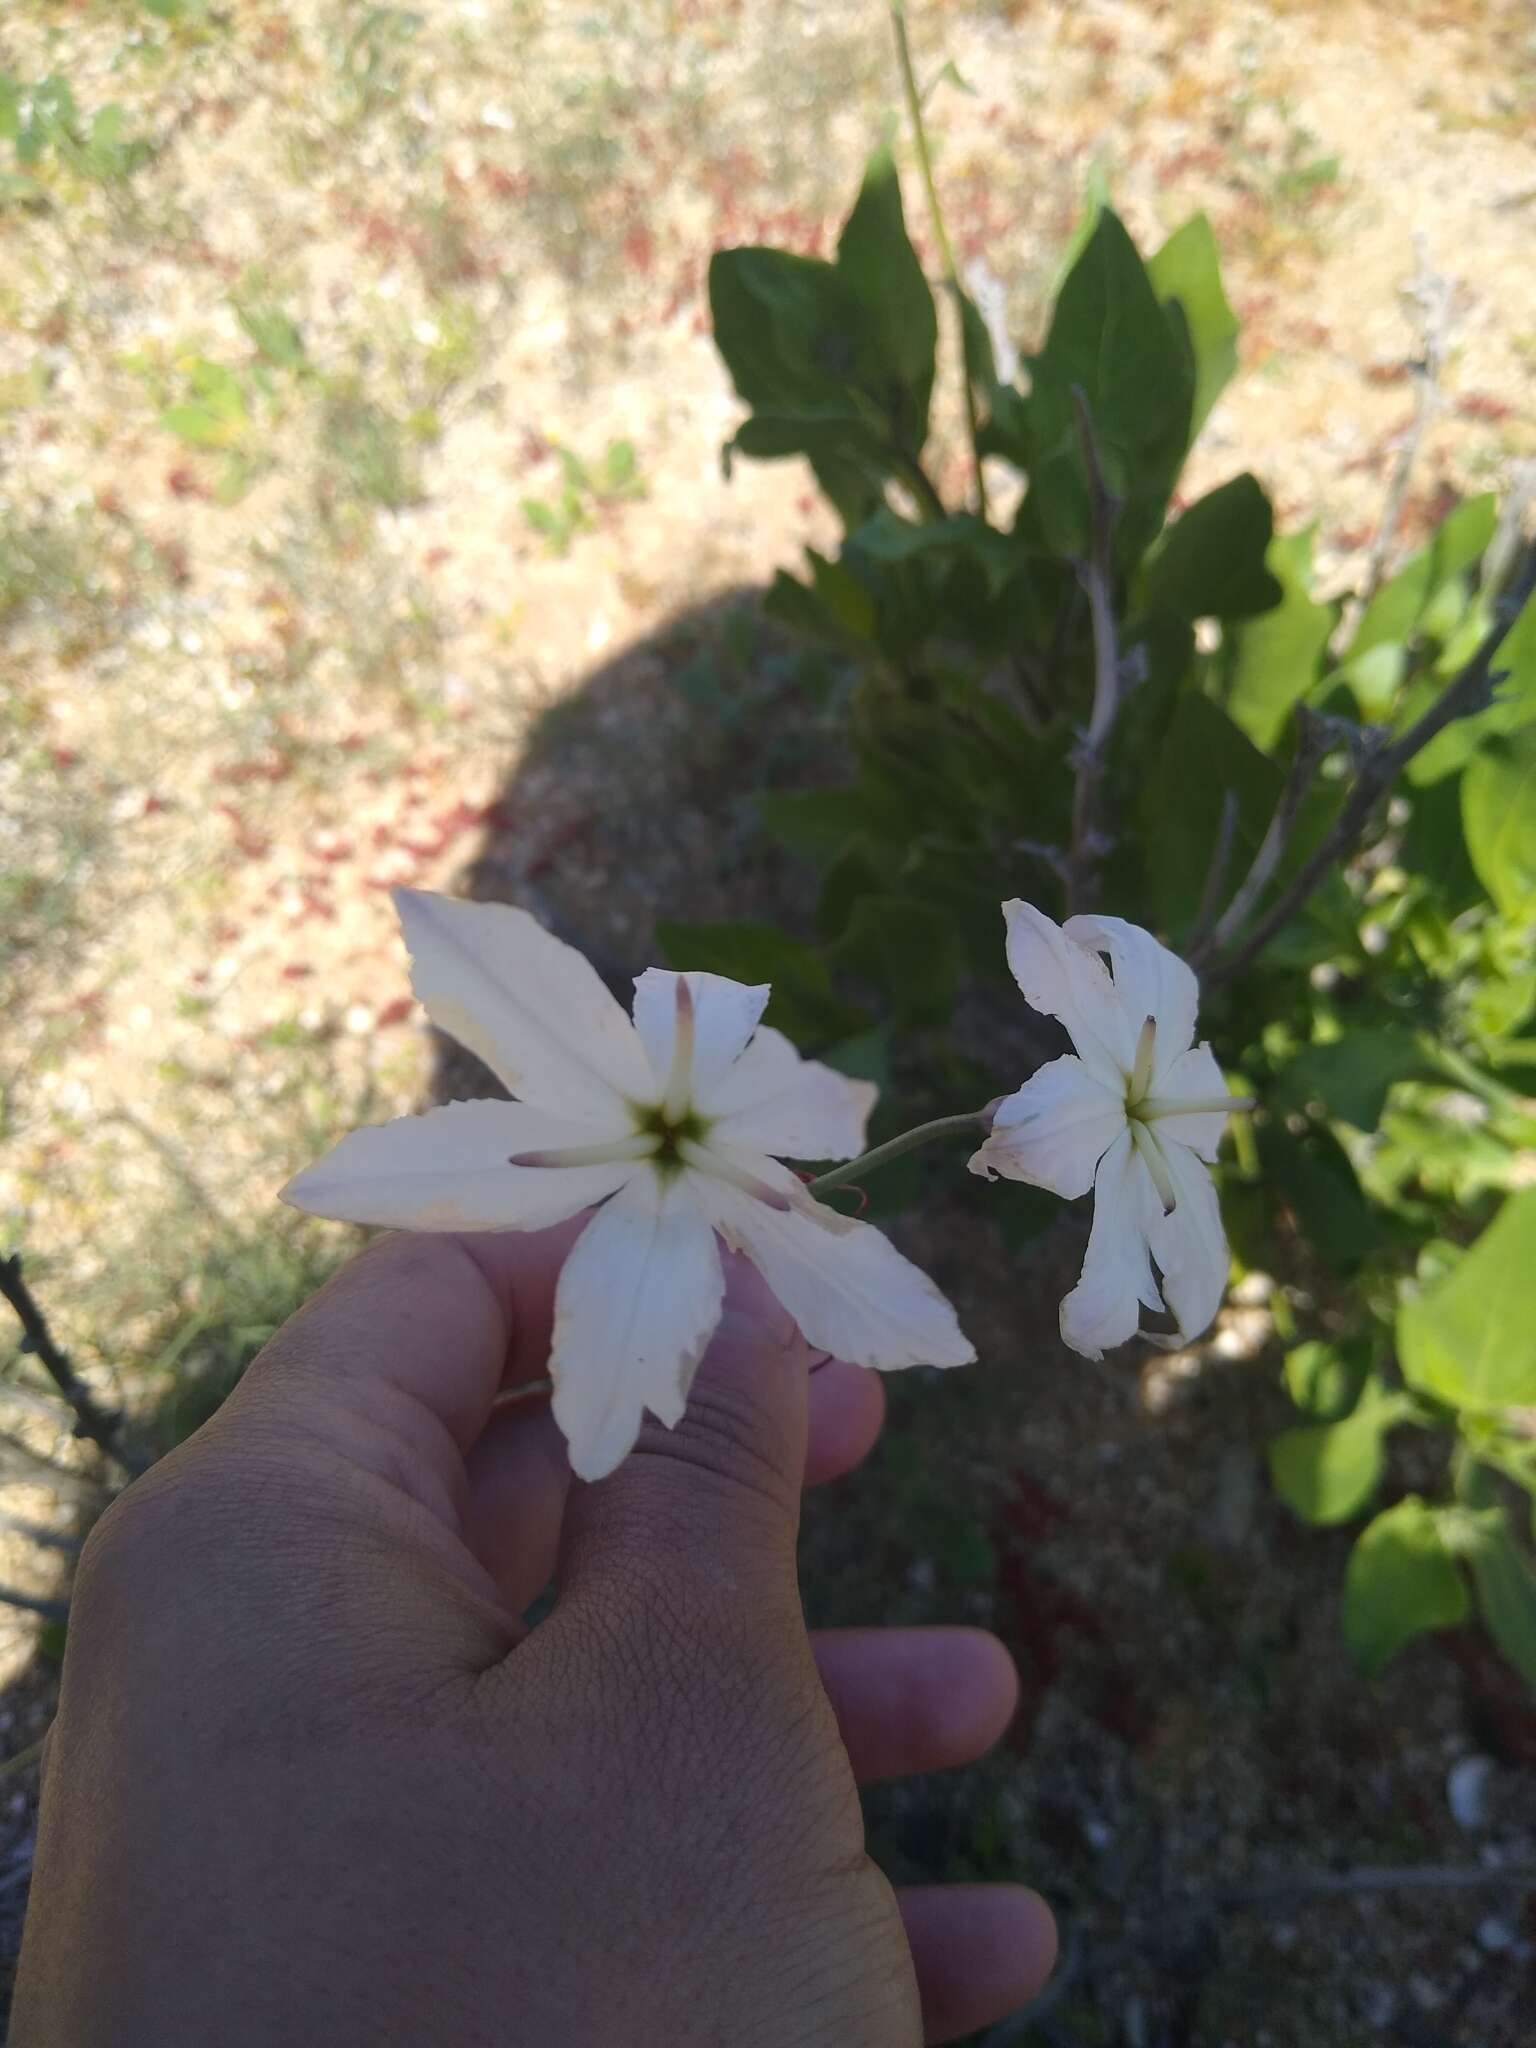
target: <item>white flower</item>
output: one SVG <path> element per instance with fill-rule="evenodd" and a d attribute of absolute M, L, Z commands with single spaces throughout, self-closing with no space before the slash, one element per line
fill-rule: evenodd
<path fill-rule="evenodd" d="M 1208 1161 L 1215 1161 L 1227 1115 L 1244 1105 L 1230 1094 L 1208 1044 L 1193 1045 L 1199 986 L 1192 969 L 1142 929 L 1118 918 L 1077 915 L 1060 927 L 1026 902 L 1005 903 L 1008 962 L 1029 1004 L 1063 1023 L 1077 1051 L 1047 1063 L 996 1110 L 990 1136 L 970 1161 L 971 1171 L 1026 1181 L 1073 1200 L 1094 1189 L 1094 1217 L 1080 1281 L 1061 1305 L 1061 1336 L 1075 1349 L 1094 1359 L 1136 1334 L 1142 1307 L 1172 1312 L 1182 1342 L 1196 1337 L 1214 1320 L 1230 1264 Z"/>
<path fill-rule="evenodd" d="M 670 1427 L 680 1419 L 698 1362 L 720 1318 L 724 1280 L 717 1239 L 751 1258 L 812 1347 L 879 1369 L 968 1363 L 975 1357 L 947 1300 L 877 1230 L 819 1205 L 776 1156 L 843 1160 L 859 1154 L 876 1089 L 800 1056 L 782 1033 L 758 1023 L 771 991 L 705 973 L 649 969 L 637 979 L 632 1023 L 585 958 L 520 910 L 401 890 L 395 897 L 412 962 L 412 987 L 436 1024 L 483 1060 L 518 1099 L 459 1102 L 353 1133 L 281 1191 L 292 1206 L 340 1220 L 426 1230 L 540 1230 L 598 1204 L 559 1275 L 551 1359 L 553 1406 L 579 1476 L 593 1480 L 614 1469 L 634 1444 L 645 1408 Z"/>

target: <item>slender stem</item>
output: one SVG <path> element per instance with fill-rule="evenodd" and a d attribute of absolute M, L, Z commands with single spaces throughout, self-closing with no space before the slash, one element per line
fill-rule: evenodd
<path fill-rule="evenodd" d="M 67 1620 L 69 1610 L 67 1602 L 34 1595 L 11 1587 L 0 1586 L 0 1604 L 37 1615 L 47 1621 L 62 1622 Z"/>
<path fill-rule="evenodd" d="M 1422 716 L 1394 743 L 1379 739 L 1366 756 L 1334 825 L 1237 950 L 1207 975 L 1207 986 L 1224 982 L 1244 968 L 1300 909 L 1324 879 L 1352 853 L 1380 799 L 1409 761 L 1454 720 L 1477 713 L 1487 707 L 1493 682 L 1493 662 L 1508 633 L 1536 588 L 1536 545 L 1530 543 L 1515 576 L 1496 607 L 1494 619 L 1473 657 Z"/>
<path fill-rule="evenodd" d="M 552 1394 L 554 1382 L 551 1377 L 542 1377 L 521 1383 L 501 1393 L 497 1398 L 496 1407 L 503 1408 Z"/>
<path fill-rule="evenodd" d="M 1298 707 L 1296 748 L 1271 819 L 1247 873 L 1200 951 L 1220 952 L 1237 936 L 1269 883 L 1288 844 L 1304 800 L 1327 751 L 1327 727 L 1304 707 Z"/>
<path fill-rule="evenodd" d="M 45 1737 L 40 1737 L 32 1743 L 0 1763 L 0 1783 L 8 1780 L 40 1761 L 44 1747 Z"/>
<path fill-rule="evenodd" d="M 978 1111 L 944 1117 L 921 1124 L 874 1148 L 857 1159 L 834 1168 L 808 1184 L 807 1191 L 813 1198 L 858 1180 L 868 1173 L 934 1139 L 963 1132 L 974 1134 L 977 1129 L 987 1130 L 990 1120 L 985 1112 Z"/>
<path fill-rule="evenodd" d="M 989 514 L 979 441 L 980 427 L 965 345 L 963 317 L 960 308 L 961 285 L 936 186 L 906 26 L 905 0 L 891 0 L 890 12 L 909 119 L 932 228 L 946 282 L 960 327 L 962 384 L 972 453 L 978 514 L 984 522 Z"/>
<path fill-rule="evenodd" d="M 892 451 L 899 466 L 901 475 L 919 502 L 928 518 L 938 520 L 947 517 L 947 509 L 937 489 L 916 457 L 899 448 Z"/>
<path fill-rule="evenodd" d="M 1094 651 L 1094 689 L 1088 729 L 1078 752 L 1066 880 L 1066 906 L 1070 913 L 1084 908 L 1097 864 L 1097 815 L 1106 751 L 1121 699 L 1121 676 L 1116 624 L 1113 609 L 1113 543 L 1119 505 L 1106 482 L 1088 402 L 1080 387 L 1073 386 L 1072 399 L 1089 488 L 1091 528 L 1090 553 L 1078 572 L 1090 604 Z"/>
<path fill-rule="evenodd" d="M 1191 965 L 1195 965 L 1211 944 L 1210 934 L 1217 915 L 1229 867 L 1240 806 L 1236 790 L 1228 789 L 1224 794 L 1217 832 L 1196 916 L 1181 950 Z"/>
<path fill-rule="evenodd" d="M 23 1277 L 20 1253 L 0 1258 L 0 1293 L 12 1306 L 23 1328 L 22 1349 L 35 1355 L 56 1384 L 75 1417 L 75 1434 L 93 1441 L 131 1477 L 145 1470 L 145 1462 L 122 1446 L 122 1416 L 101 1406 L 84 1382 L 78 1378 L 66 1353 L 57 1345 L 41 1309 Z"/>

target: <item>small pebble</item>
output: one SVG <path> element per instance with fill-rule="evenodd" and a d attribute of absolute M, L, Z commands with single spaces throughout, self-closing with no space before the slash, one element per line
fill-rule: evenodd
<path fill-rule="evenodd" d="M 1384 2030 L 1393 2025 L 1398 2009 L 1398 1996 L 1390 1986 L 1380 1981 L 1364 1986 L 1361 1997 L 1362 2017 L 1366 2025 L 1375 2030 Z"/>
<path fill-rule="evenodd" d="M 1410 1995 L 1422 2011 L 1434 2011 L 1444 2003 L 1445 1992 L 1422 1972 L 1415 1972 L 1408 1980 Z"/>
<path fill-rule="evenodd" d="M 1472 1755 L 1459 1760 L 1447 1774 L 1447 1799 L 1452 1816 L 1461 1828 L 1471 1830 L 1484 1826 L 1486 1819 L 1487 1798 L 1493 1769 L 1493 1760 L 1484 1755 Z"/>

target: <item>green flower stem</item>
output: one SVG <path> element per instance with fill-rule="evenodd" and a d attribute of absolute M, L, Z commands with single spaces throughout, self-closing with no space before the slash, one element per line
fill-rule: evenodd
<path fill-rule="evenodd" d="M 985 1112 L 979 1111 L 939 1118 L 919 1125 L 874 1148 L 857 1159 L 838 1166 L 808 1184 L 807 1192 L 816 1197 L 861 1179 L 868 1173 L 932 1140 L 953 1134 L 985 1132 L 990 1122 Z"/>
<path fill-rule="evenodd" d="M 945 278 L 960 323 L 962 383 L 973 458 L 978 514 L 984 523 L 989 515 L 979 438 L 979 423 L 965 346 L 963 316 L 960 309 L 961 285 L 936 186 L 907 32 L 905 0 L 890 0 L 890 11 L 909 118 L 932 227 Z"/>

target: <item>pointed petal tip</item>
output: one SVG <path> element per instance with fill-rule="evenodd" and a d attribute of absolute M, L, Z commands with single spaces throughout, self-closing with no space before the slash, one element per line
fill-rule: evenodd
<path fill-rule="evenodd" d="M 403 925 L 407 917 L 428 901 L 433 893 L 404 885 L 395 885 L 388 891 L 399 922 Z"/>

